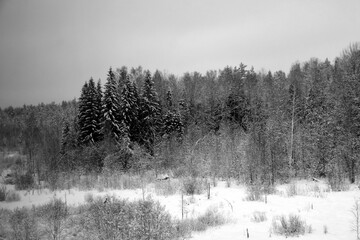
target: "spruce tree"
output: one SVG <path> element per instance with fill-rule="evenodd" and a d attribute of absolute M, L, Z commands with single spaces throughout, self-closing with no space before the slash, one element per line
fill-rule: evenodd
<path fill-rule="evenodd" d="M 90 143 L 92 144 L 100 140 L 99 133 L 99 118 L 100 116 L 99 111 L 100 111 L 98 102 L 99 98 L 95 84 L 93 79 L 88 80 L 90 81 L 85 83 L 83 89 L 79 102 L 79 131 L 80 129 L 79 138 L 79 145 L 85 145 Z"/>
<path fill-rule="evenodd" d="M 137 100 L 134 93 L 133 85 L 130 81 L 129 76 L 128 75 L 125 80 L 121 95 L 120 108 L 120 120 L 125 123 L 126 129 L 126 133 L 130 139 L 130 140 L 134 141 L 134 129 L 136 128 L 138 117 L 138 111 Z"/>
<path fill-rule="evenodd" d="M 88 133 L 88 125 L 87 127 L 88 121 L 89 108 L 88 104 L 89 92 L 89 87 L 88 82 L 85 82 L 84 86 L 83 84 L 81 95 L 79 99 L 79 103 L 78 122 L 78 128 L 79 132 L 78 137 L 78 144 L 81 145 L 85 144 L 87 139 Z"/>
<path fill-rule="evenodd" d="M 117 89 L 117 85 L 116 81 L 115 76 L 111 68 L 110 67 L 108 74 L 107 81 L 105 85 L 105 90 L 103 100 L 102 115 L 103 117 L 102 132 L 104 136 L 108 141 L 118 143 L 125 129 L 122 123 L 118 119 L 118 114 L 120 109 L 119 104 L 119 99 Z"/>
<path fill-rule="evenodd" d="M 134 119 L 130 127 L 131 140 L 140 143 L 140 134 L 141 128 L 140 123 L 141 125 L 140 116 L 140 110 L 141 100 L 135 82 L 133 82 L 130 87 L 131 87 L 131 90 L 133 98 L 133 108 L 136 113 L 134 116 Z"/>
<path fill-rule="evenodd" d="M 145 74 L 145 78 L 142 97 L 141 102 L 141 112 L 140 117 L 141 125 L 140 123 L 141 129 L 141 143 L 145 145 L 151 155 L 154 156 L 154 148 L 155 140 L 158 135 L 160 129 L 161 123 L 161 111 L 159 102 L 156 91 L 155 92 L 154 85 L 151 75 L 148 70 Z"/>
<path fill-rule="evenodd" d="M 101 83 L 99 79 L 96 88 L 95 106 L 94 113 L 96 122 L 95 123 L 96 127 L 94 128 L 96 129 L 94 138 L 97 143 L 103 139 L 102 128 L 103 121 L 102 108 L 102 96 L 103 98 Z"/>

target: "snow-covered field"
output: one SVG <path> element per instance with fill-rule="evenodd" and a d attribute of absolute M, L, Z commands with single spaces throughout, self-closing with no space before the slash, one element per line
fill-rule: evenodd
<path fill-rule="evenodd" d="M 203 213 L 209 208 L 216 209 L 229 219 L 228 223 L 222 226 L 211 228 L 204 232 L 193 233 L 193 240 L 246 239 L 246 228 L 249 233 L 249 239 L 285 239 L 285 237 L 276 235 L 271 232 L 273 217 L 293 213 L 298 215 L 305 221 L 307 225 L 311 225 L 311 232 L 295 238 L 300 239 L 310 239 L 345 240 L 356 239 L 356 233 L 351 230 L 354 219 L 351 210 L 356 199 L 360 199 L 360 192 L 355 185 L 345 192 L 330 192 L 326 184 L 303 181 L 299 181 L 295 184 L 299 195 L 288 198 L 287 193 L 288 185 L 277 186 L 276 194 L 268 195 L 267 202 L 246 201 L 246 187 L 233 184 L 228 188 L 224 182 L 219 182 L 216 187 L 211 188 L 211 197 L 208 201 L 206 192 L 200 195 L 184 196 L 184 218 L 195 217 Z M 85 202 L 85 198 L 91 195 L 105 199 L 106 195 L 129 200 L 142 199 L 143 193 L 142 189 L 126 190 L 82 191 L 75 189 L 52 192 L 46 190 L 30 192 L 20 191 L 21 201 L 15 202 L 0 202 L 0 208 L 13 209 L 19 207 L 29 207 L 46 203 L 55 197 L 66 200 L 67 204 L 76 206 Z M 181 195 L 158 196 L 152 183 L 145 188 L 145 198 L 151 198 L 159 201 L 174 218 L 181 219 L 182 214 L 181 207 Z M 264 212 L 267 220 L 263 222 L 254 222 L 252 219 L 255 211 Z M 327 228 L 327 234 L 324 233 L 324 228 Z"/>

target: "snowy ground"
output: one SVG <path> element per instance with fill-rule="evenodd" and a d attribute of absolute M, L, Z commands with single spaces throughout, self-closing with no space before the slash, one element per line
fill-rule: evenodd
<path fill-rule="evenodd" d="M 190 196 L 184 196 L 185 218 L 194 217 L 204 212 L 209 208 L 217 209 L 230 220 L 228 224 L 219 227 L 211 228 L 204 232 L 194 233 L 192 240 L 246 239 L 246 228 L 249 232 L 250 239 L 286 239 L 282 236 L 275 235 L 270 231 L 273 217 L 279 215 L 292 213 L 297 214 L 312 228 L 312 232 L 295 238 L 317 240 L 324 239 L 345 240 L 356 239 L 356 233 L 350 230 L 354 219 L 350 211 L 356 199 L 360 199 L 360 191 L 354 186 L 347 192 L 330 192 L 325 184 L 302 181 L 296 183 L 297 190 L 301 195 L 290 197 L 286 196 L 288 185 L 277 186 L 277 194 L 267 196 L 267 203 L 246 201 L 246 189 L 242 186 L 237 186 L 233 184 L 229 189 L 224 182 L 219 182 L 217 187 L 211 189 L 211 197 L 209 201 L 206 194 Z M 72 188 L 71 190 L 52 192 L 46 190 L 30 192 L 20 191 L 21 201 L 17 202 L 0 202 L 0 208 L 13 209 L 17 207 L 29 207 L 46 203 L 55 197 L 63 199 L 70 205 L 76 205 L 84 203 L 86 197 L 91 194 L 95 197 L 115 196 L 119 198 L 131 200 L 142 199 L 143 193 L 141 189 L 131 190 L 106 190 L 100 193 L 96 190 L 88 191 L 80 191 Z M 169 213 L 175 218 L 181 219 L 181 195 L 177 194 L 169 196 L 157 196 L 152 184 L 146 188 L 145 195 L 146 199 L 150 197 L 161 202 Z M 260 223 L 255 222 L 251 220 L 255 211 L 265 212 L 267 220 Z M 324 234 L 324 227 L 327 228 L 328 233 Z"/>

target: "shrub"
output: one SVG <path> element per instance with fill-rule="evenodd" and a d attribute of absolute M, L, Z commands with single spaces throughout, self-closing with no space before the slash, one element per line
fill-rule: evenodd
<path fill-rule="evenodd" d="M 66 221 L 69 215 L 67 205 L 62 200 L 58 199 L 54 199 L 54 200 L 46 204 L 36 208 L 34 208 L 37 216 L 41 222 L 44 227 L 45 235 L 47 235 L 48 239 L 61 239 L 65 226 Z"/>
<path fill-rule="evenodd" d="M 193 178 L 188 178 L 183 181 L 183 189 L 184 193 L 188 195 L 201 194 L 204 189 L 203 184 L 204 183 L 200 182 L 197 178 L 191 177 Z"/>
<path fill-rule="evenodd" d="M 101 183 L 105 188 L 120 189 L 133 189 L 142 188 L 143 182 L 140 176 L 128 174 L 122 174 L 116 173 L 106 172 L 104 177 L 105 178 L 101 179 L 100 185 Z"/>
<path fill-rule="evenodd" d="M 201 215 L 194 219 L 187 219 L 175 222 L 175 237 L 182 238 L 180 239 L 185 239 L 190 237 L 192 231 L 198 231 L 196 232 L 205 231 L 207 228 L 222 225 L 226 223 L 226 220 L 224 216 L 220 213 L 219 212 L 217 208 L 208 208 L 205 213 Z"/>
<path fill-rule="evenodd" d="M 263 222 L 267 220 L 266 214 L 265 212 L 255 211 L 253 214 L 252 219 L 250 219 L 254 222 Z"/>
<path fill-rule="evenodd" d="M 12 185 L 15 184 L 15 175 L 12 173 L 8 173 L 4 178 L 4 184 L 8 184 Z"/>
<path fill-rule="evenodd" d="M 155 191 L 157 195 L 162 195 L 166 196 L 173 195 L 178 192 L 178 184 L 175 184 L 169 180 L 164 180 L 166 181 L 157 181 L 155 184 Z"/>
<path fill-rule="evenodd" d="M 96 176 L 89 174 L 88 175 L 84 175 L 80 176 L 79 189 L 82 190 L 88 190 L 93 189 L 95 188 L 95 184 L 97 181 L 97 180 Z"/>
<path fill-rule="evenodd" d="M 38 234 L 38 229 L 36 221 L 31 211 L 25 208 L 20 208 L 22 209 L 16 208 L 12 213 L 9 220 L 12 232 L 11 233 L 11 239 L 39 239 Z"/>
<path fill-rule="evenodd" d="M 341 177 L 333 176 L 329 176 L 328 181 L 328 183 L 332 191 L 348 191 L 350 189 L 350 185 L 351 185 L 348 179 L 346 177 L 345 179 Z"/>
<path fill-rule="evenodd" d="M 205 213 L 197 218 L 195 222 L 195 231 L 202 231 L 209 227 L 213 227 L 215 226 L 222 225 L 226 222 L 224 217 L 218 212 L 217 208 L 209 208 Z"/>
<path fill-rule="evenodd" d="M 298 195 L 297 187 L 295 183 L 293 182 L 291 183 L 287 186 L 286 191 L 288 197 L 292 197 Z"/>
<path fill-rule="evenodd" d="M 126 174 L 125 174 L 121 176 L 120 180 L 122 183 L 122 188 L 125 189 L 134 189 L 141 188 L 142 186 L 142 181 L 140 177 L 141 176 Z"/>
<path fill-rule="evenodd" d="M 8 192 L 7 193 L 7 189 L 6 186 L 2 186 L 0 189 L 0 201 L 5 201 L 6 200 L 6 196 Z"/>
<path fill-rule="evenodd" d="M 285 216 L 278 217 L 278 219 L 274 218 L 273 221 L 272 228 L 274 233 L 281 235 L 285 235 L 286 237 L 291 236 L 297 236 L 302 235 L 304 234 L 306 229 L 311 229 L 307 226 L 305 221 L 302 221 L 298 215 L 292 215 L 290 214 L 287 219 Z"/>
<path fill-rule="evenodd" d="M 100 199 L 98 199 L 88 205 L 88 209 L 82 213 L 84 215 L 80 218 L 84 219 L 83 224 L 82 224 L 84 232 L 93 238 L 104 239 L 122 239 L 126 240 L 133 239 L 144 239 L 144 237 L 151 240 L 156 239 L 162 240 L 168 239 L 172 239 L 175 232 L 172 223 L 170 216 L 159 203 L 151 200 L 145 201 L 129 202 L 126 200 L 118 200 L 113 198 L 109 198 L 109 202 L 105 203 Z"/>
<path fill-rule="evenodd" d="M 357 238 L 358 239 L 360 239 L 360 200 L 356 199 L 355 200 L 354 204 L 351 210 L 351 212 L 353 219 L 351 229 L 352 231 L 356 232 Z"/>
<path fill-rule="evenodd" d="M 191 239 L 192 225 L 193 227 L 192 222 L 194 222 L 190 219 L 186 219 L 184 220 L 176 220 L 174 223 L 174 239 Z"/>
<path fill-rule="evenodd" d="M 16 180 L 15 181 L 15 188 L 18 190 L 25 190 L 31 188 L 33 186 L 34 182 L 32 175 L 29 173 L 27 173 L 24 175 L 17 176 Z"/>
<path fill-rule="evenodd" d="M 151 200 L 149 201 L 138 201 L 135 205 L 136 212 L 135 215 L 135 220 L 136 224 L 134 224 L 136 229 L 135 233 L 136 239 L 141 239 L 147 236 L 147 239 L 171 239 L 173 232 L 173 228 L 170 215 L 164 211 L 164 207 L 159 204 L 159 202 L 155 202 Z"/>
<path fill-rule="evenodd" d="M 13 191 L 9 191 L 6 196 L 6 202 L 11 202 L 20 201 L 21 199 L 20 195 L 17 192 Z"/>
<path fill-rule="evenodd" d="M 256 185 L 251 185 L 247 186 L 247 194 L 245 198 L 246 201 L 263 201 L 263 193 L 264 195 L 261 185 L 255 184 Z"/>
<path fill-rule="evenodd" d="M 12 211 L 7 209 L 0 208 L 0 239 L 11 239 L 9 231 L 10 230 L 9 225 L 9 221 L 11 214 L 12 216 Z"/>

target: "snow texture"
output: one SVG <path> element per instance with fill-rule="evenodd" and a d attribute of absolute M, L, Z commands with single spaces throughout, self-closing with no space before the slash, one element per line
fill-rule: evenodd
<path fill-rule="evenodd" d="M 220 227 L 209 228 L 206 232 L 193 233 L 192 240 L 224 240 L 247 239 L 246 233 L 248 229 L 250 239 L 285 239 L 285 237 L 277 235 L 271 232 L 272 221 L 274 216 L 287 215 L 291 213 L 299 215 L 306 223 L 312 227 L 312 232 L 294 238 L 298 239 L 319 240 L 323 239 L 330 240 L 345 240 L 356 239 L 356 233 L 351 230 L 353 219 L 351 209 L 356 199 L 360 199 L 360 190 L 354 185 L 347 192 L 332 192 L 324 182 L 299 181 L 295 183 L 299 195 L 288 197 L 286 193 L 287 185 L 278 186 L 275 194 L 267 195 L 267 202 L 246 201 L 246 188 L 242 186 L 236 186 L 234 182 L 228 189 L 225 182 L 219 182 L 216 187 L 211 188 L 211 198 L 207 200 L 207 193 L 191 196 L 184 196 L 184 217 L 189 218 L 199 216 L 209 208 L 217 208 L 230 222 Z M 0 208 L 13 209 L 20 207 L 29 207 L 46 203 L 55 197 L 66 200 L 67 204 L 75 206 L 84 203 L 86 195 L 93 194 L 94 198 L 99 197 L 103 198 L 107 195 L 130 200 L 142 199 L 143 194 L 142 189 L 128 190 L 115 190 L 107 189 L 102 192 L 96 190 L 82 191 L 74 189 L 52 192 L 46 189 L 41 191 L 18 191 L 21 196 L 21 202 L 0 202 Z M 174 218 L 181 219 L 181 194 L 177 194 L 169 196 L 156 196 L 154 184 L 149 184 L 145 189 L 145 197 L 159 201 Z M 251 220 L 255 211 L 265 212 L 267 220 L 259 223 Z M 324 234 L 324 226 L 328 232 Z M 12 186 L 8 185 L 9 191 Z"/>

